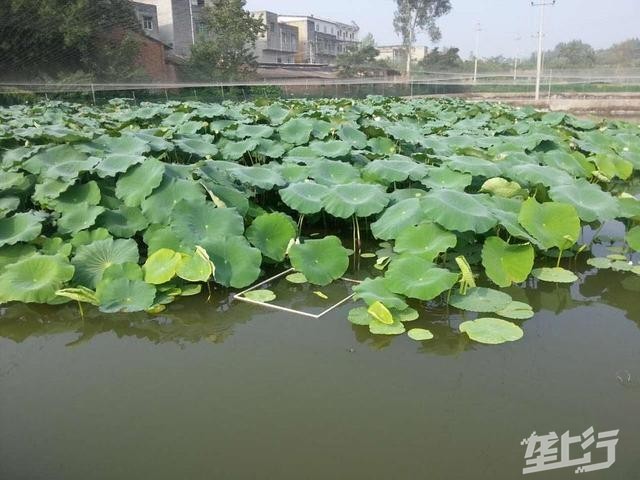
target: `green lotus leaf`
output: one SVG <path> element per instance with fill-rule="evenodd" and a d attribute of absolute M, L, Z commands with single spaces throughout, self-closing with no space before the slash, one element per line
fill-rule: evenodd
<path fill-rule="evenodd" d="M 346 142 L 339 140 L 329 140 L 327 141 L 314 141 L 310 143 L 310 148 L 319 156 L 330 158 L 335 158 L 347 156 L 351 151 L 351 146 Z"/>
<path fill-rule="evenodd" d="M 486 197 L 482 200 L 494 217 L 498 219 L 499 224 L 506 229 L 509 234 L 513 237 L 523 239 L 542 249 L 544 249 L 535 238 L 530 235 L 519 223 L 518 218 L 522 206 L 522 202 L 518 200 L 494 196 L 495 197 Z"/>
<path fill-rule="evenodd" d="M 223 159 L 227 161 L 235 161 L 241 159 L 246 154 L 257 148 L 259 141 L 255 138 L 249 138 L 244 140 L 235 142 L 233 141 L 226 141 L 221 144 L 222 148 L 221 151 Z"/>
<path fill-rule="evenodd" d="M 522 188 L 518 182 L 512 182 L 500 177 L 495 177 L 487 180 L 481 187 L 481 192 L 487 192 L 500 197 L 510 198 L 521 192 Z"/>
<path fill-rule="evenodd" d="M 457 172 L 445 167 L 430 168 L 426 177 L 421 180 L 421 183 L 427 187 L 433 189 L 449 189 L 459 191 L 464 191 L 464 189 L 472 183 L 472 175 Z"/>
<path fill-rule="evenodd" d="M 538 203 L 534 198 L 529 198 L 522 205 L 518 220 L 521 225 L 532 235 L 543 248 L 549 249 L 554 247 L 564 249 L 574 244 L 577 240 L 581 232 L 580 220 L 576 211 L 572 205 L 555 202 Z"/>
<path fill-rule="evenodd" d="M 81 286 L 76 288 L 68 288 L 59 290 L 55 292 L 57 296 L 65 297 L 78 302 L 88 303 L 96 306 L 100 304 L 94 291 L 85 287 Z"/>
<path fill-rule="evenodd" d="M 147 143 L 151 151 L 157 152 L 172 151 L 174 148 L 174 144 L 165 139 L 157 135 L 161 134 L 160 131 L 155 131 L 151 130 L 155 133 L 148 133 L 141 131 L 123 132 L 123 136 L 130 136 L 143 141 L 143 142 Z"/>
<path fill-rule="evenodd" d="M 549 166 L 565 171 L 573 176 L 585 178 L 591 175 L 591 172 L 597 168 L 591 162 L 587 160 L 585 156 L 578 152 L 574 152 L 570 153 L 563 150 L 552 150 L 544 153 L 541 157 L 542 162 Z"/>
<path fill-rule="evenodd" d="M 300 145 L 308 142 L 313 128 L 313 123 L 310 119 L 304 118 L 294 118 L 286 122 L 279 127 L 278 132 L 282 140 L 293 145 Z"/>
<path fill-rule="evenodd" d="M 94 168 L 94 170 L 100 178 L 114 177 L 118 174 L 126 171 L 133 166 L 145 162 L 146 157 L 138 155 L 120 154 L 109 154 L 99 161 Z"/>
<path fill-rule="evenodd" d="M 150 308 L 154 303 L 156 295 L 156 288 L 152 285 L 141 280 L 134 280 L 127 278 L 109 278 L 101 280 L 96 289 L 96 297 L 98 301 L 100 311 L 107 313 L 144 311 Z"/>
<path fill-rule="evenodd" d="M 599 154 L 589 158 L 596 164 L 598 170 L 603 174 L 610 179 L 616 177 L 626 181 L 633 173 L 633 164 L 629 161 L 615 154 Z"/>
<path fill-rule="evenodd" d="M 634 197 L 628 194 L 622 194 L 617 198 L 619 206 L 619 217 L 624 218 L 632 218 L 640 221 L 640 201 Z"/>
<path fill-rule="evenodd" d="M 384 137 L 375 137 L 369 139 L 367 143 L 368 147 L 374 154 L 381 155 L 391 155 L 396 153 L 397 148 L 395 143 L 390 138 Z"/>
<path fill-rule="evenodd" d="M 70 182 L 66 180 L 49 179 L 35 185 L 35 190 L 32 196 L 34 203 L 46 206 L 53 203 L 61 194 L 71 186 Z"/>
<path fill-rule="evenodd" d="M 541 184 L 548 187 L 571 184 L 575 181 L 569 174 L 564 171 L 552 167 L 528 164 L 513 166 L 509 168 L 503 168 L 503 174 L 508 177 L 522 184 L 531 185 Z"/>
<path fill-rule="evenodd" d="M 532 270 L 532 275 L 536 278 L 542 281 L 548 282 L 559 283 L 573 283 L 577 281 L 578 277 L 572 272 L 563 268 L 557 267 L 550 268 L 545 267 Z"/>
<path fill-rule="evenodd" d="M 215 271 L 215 266 L 214 266 L 205 250 L 200 247 L 196 247 L 195 253 L 191 255 L 181 254 L 181 261 L 176 271 L 177 276 L 185 280 L 192 282 L 204 282 L 208 281 Z"/>
<path fill-rule="evenodd" d="M 168 248 L 186 254 L 190 254 L 194 247 L 194 241 L 192 238 L 186 239 L 181 238 L 168 226 L 154 224 L 149 226 L 143 235 L 144 242 L 147 246 L 147 253 L 149 255 L 162 248 Z"/>
<path fill-rule="evenodd" d="M 529 275 L 533 267 L 534 257 L 535 256 L 533 247 L 529 244 L 509 244 L 497 237 L 490 237 L 485 240 L 482 252 L 482 263 L 485 269 L 487 276 L 496 284 L 501 287 L 507 287 L 514 283 L 524 282 Z"/>
<path fill-rule="evenodd" d="M 353 148 L 358 149 L 364 149 L 367 145 L 367 136 L 362 132 L 353 126 L 346 124 L 342 125 L 338 131 L 338 135 L 340 139 L 349 145 Z"/>
<path fill-rule="evenodd" d="M 445 252 L 450 248 L 454 248 L 457 243 L 457 239 L 456 235 L 443 229 L 437 225 L 432 223 L 424 223 L 419 225 L 406 227 L 398 234 L 393 249 L 398 253 L 405 253 L 422 257 L 426 260 L 431 261 L 435 259 L 439 254 Z"/>
<path fill-rule="evenodd" d="M 368 311 L 366 307 L 357 307 L 350 310 L 348 314 L 348 321 L 355 325 L 368 326 L 372 319 L 372 318 Z"/>
<path fill-rule="evenodd" d="M 369 278 L 366 279 L 359 284 L 353 287 L 354 297 L 355 300 L 360 299 L 369 305 L 373 305 L 377 301 L 379 301 L 390 308 L 401 311 L 407 309 L 408 305 L 401 296 L 397 295 L 389 290 L 386 285 L 385 279 L 381 277 L 378 277 L 373 279 Z"/>
<path fill-rule="evenodd" d="M 466 294 L 457 293 L 451 296 L 449 300 L 450 305 L 463 310 L 485 313 L 486 312 L 496 312 L 505 308 L 513 301 L 510 295 L 490 288 L 480 287 L 476 287 L 468 290 Z"/>
<path fill-rule="evenodd" d="M 393 325 L 394 321 L 393 315 L 385 305 L 379 301 L 375 301 L 368 307 L 367 311 L 372 318 L 380 322 L 389 325 Z"/>
<path fill-rule="evenodd" d="M 183 139 L 175 139 L 173 141 L 177 148 L 186 153 L 200 157 L 215 156 L 218 152 L 218 148 L 213 144 L 209 142 L 195 138 L 187 138 Z"/>
<path fill-rule="evenodd" d="M 175 276 L 178 269 L 181 265 L 183 256 L 179 253 L 167 248 L 163 248 L 156 251 L 148 257 L 143 266 L 144 278 L 144 282 L 152 284 L 162 284 L 168 282 Z"/>
<path fill-rule="evenodd" d="M 89 228 L 95 224 L 97 217 L 105 211 L 105 208 L 100 206 L 90 205 L 85 202 L 74 205 L 75 207 L 66 209 L 60 218 L 57 222 L 58 232 L 62 234 L 73 234 Z"/>
<path fill-rule="evenodd" d="M 274 188 L 274 186 L 282 186 L 286 184 L 286 181 L 281 177 L 279 173 L 272 168 L 265 166 L 253 166 L 249 167 L 239 166 L 229 171 L 230 173 L 236 180 L 264 190 L 270 190 Z"/>
<path fill-rule="evenodd" d="M 115 192 L 116 196 L 124 202 L 125 206 L 132 207 L 138 206 L 161 184 L 165 170 L 164 164 L 153 158 L 148 158 L 143 163 L 132 168 L 118 179 Z"/>
<path fill-rule="evenodd" d="M 495 312 L 496 314 L 506 318 L 517 319 L 528 319 L 534 316 L 533 310 L 531 306 L 525 303 L 516 301 L 512 301 L 511 303 L 504 308 Z"/>
<path fill-rule="evenodd" d="M 284 278 L 289 282 L 295 284 L 303 284 L 308 283 L 308 282 L 307 278 L 303 274 L 299 272 L 295 272 L 288 275 Z"/>
<path fill-rule="evenodd" d="M 497 220 L 481 200 L 484 195 L 474 195 L 447 189 L 441 189 L 428 192 L 421 201 L 424 206 L 424 216 L 449 230 L 454 230 L 462 232 L 471 231 L 478 233 L 483 233 L 491 229 L 497 224 Z"/>
<path fill-rule="evenodd" d="M 589 183 L 586 179 L 578 179 L 571 184 L 552 187 L 549 191 L 549 195 L 555 202 L 563 202 L 574 206 L 580 218 L 586 222 L 592 222 L 597 220 L 601 222 L 614 219 L 618 216 L 619 207 L 618 202 L 613 196 L 603 191 L 597 185 Z"/>
<path fill-rule="evenodd" d="M 272 301 L 276 299 L 275 293 L 270 290 L 262 289 L 264 290 L 254 290 L 244 293 L 243 296 L 248 299 L 259 302 L 267 303 Z"/>
<path fill-rule="evenodd" d="M 312 182 L 301 182 L 291 184 L 285 188 L 279 190 L 279 194 L 284 203 L 291 208 L 305 215 L 317 213 L 322 209 L 325 199 L 329 192 L 329 188 L 324 185 L 317 184 Z"/>
<path fill-rule="evenodd" d="M 347 184 L 360 181 L 359 171 L 351 164 L 339 161 L 327 160 L 318 160 L 312 164 L 310 169 L 309 174 L 318 183 L 330 186 L 332 185 Z"/>
<path fill-rule="evenodd" d="M 634 250 L 640 252 L 640 226 L 637 226 L 630 229 L 626 234 L 625 239 L 628 245 Z"/>
<path fill-rule="evenodd" d="M 469 338 L 477 342 L 485 344 L 501 344 L 506 342 L 519 340 L 524 334 L 523 330 L 518 326 L 511 322 L 495 318 L 478 318 L 478 319 L 461 323 L 459 327 L 460 331 L 467 334 Z"/>
<path fill-rule="evenodd" d="M 104 271 L 111 266 L 128 262 L 137 263 L 139 258 L 138 248 L 134 239 L 121 239 L 115 240 L 111 238 L 107 238 L 94 241 L 84 245 L 79 245 L 75 254 L 71 261 L 75 268 L 74 283 L 82 285 L 91 288 L 95 288 L 98 283 L 102 278 Z"/>
<path fill-rule="evenodd" d="M 297 236 L 296 223 L 289 216 L 282 213 L 276 212 L 277 213 L 264 214 L 257 217 L 246 231 L 246 237 L 252 245 L 260 250 L 263 255 L 274 260 L 279 261 L 283 260 L 290 241 Z"/>
<path fill-rule="evenodd" d="M 418 341 L 423 341 L 433 339 L 434 337 L 433 333 L 429 329 L 416 328 L 408 330 L 407 335 L 412 339 Z"/>
<path fill-rule="evenodd" d="M 31 186 L 30 177 L 25 176 L 25 174 L 18 172 L 8 172 L 2 171 L 2 175 L 0 177 L 0 192 L 7 192 L 14 189 L 20 191 L 24 191 Z"/>
<path fill-rule="evenodd" d="M 36 251 L 36 247 L 33 245 L 21 243 L 20 244 L 8 245 L 0 247 L 0 271 L 9 264 L 16 263 L 25 258 L 32 256 Z"/>
<path fill-rule="evenodd" d="M 253 137 L 256 138 L 266 138 L 271 137 L 275 130 L 271 127 L 266 125 L 251 125 L 241 124 L 234 132 L 235 136 L 239 138 Z"/>
<path fill-rule="evenodd" d="M 458 280 L 458 275 L 445 269 L 435 267 L 432 263 L 420 257 L 411 255 L 403 255 L 391 261 L 389 268 L 385 275 L 385 285 L 391 292 L 426 301 L 432 300 L 442 293 L 452 288 Z"/>
<path fill-rule="evenodd" d="M 108 210 L 103 212 L 96 221 L 98 225 L 107 229 L 115 237 L 127 238 L 132 237 L 137 233 L 147 228 L 150 222 L 144 216 L 139 208 L 122 206 L 116 210 Z"/>
<path fill-rule="evenodd" d="M 339 278 L 346 272 L 349 262 L 347 250 L 343 247 L 339 239 L 334 236 L 328 236 L 324 238 L 316 240 L 308 240 L 302 244 L 297 244 L 292 246 L 289 252 L 289 256 L 293 267 L 298 271 L 304 274 L 310 283 L 322 286 L 326 285 Z"/>
<path fill-rule="evenodd" d="M 200 242 L 210 238 L 242 235 L 244 231 L 244 221 L 234 208 L 216 208 L 212 202 L 196 202 L 183 200 L 176 205 L 172 211 L 170 224 L 172 230 L 180 240 L 195 247 Z"/>
<path fill-rule="evenodd" d="M 489 178 L 496 177 L 500 174 L 500 167 L 496 164 L 490 161 L 475 157 L 465 156 L 454 156 L 447 158 L 444 164 L 452 170 L 470 174 L 474 176 L 480 176 Z"/>
<path fill-rule="evenodd" d="M 113 137 L 104 135 L 95 140 L 94 142 L 101 151 L 117 154 L 140 155 L 149 151 L 150 147 L 147 142 L 134 136 L 129 136 Z"/>
<path fill-rule="evenodd" d="M 270 158 L 280 158 L 284 155 L 285 151 L 283 144 L 277 141 L 266 139 L 261 139 L 256 147 L 255 152 L 260 155 Z"/>
<path fill-rule="evenodd" d="M 31 255 L 5 267 L 0 275 L 0 303 L 15 301 L 30 303 L 61 303 L 60 298 L 54 293 L 61 289 L 64 283 L 68 282 L 73 277 L 74 267 L 62 256 Z"/>
<path fill-rule="evenodd" d="M 277 171 L 287 182 L 291 183 L 304 182 L 308 177 L 309 171 L 309 167 L 305 165 L 301 165 L 288 163 L 285 163 L 278 166 Z"/>
<path fill-rule="evenodd" d="M 615 271 L 632 271 L 634 267 L 633 268 L 633 264 L 625 259 L 626 260 L 622 260 L 614 261 L 611 264 L 611 269 Z"/>
<path fill-rule="evenodd" d="M 379 219 L 375 222 L 371 224 L 371 230 L 374 236 L 379 239 L 386 240 L 395 239 L 403 229 L 409 226 L 418 224 L 424 221 L 425 217 L 421 202 L 416 198 L 410 198 L 401 201 L 387 208 Z"/>
<path fill-rule="evenodd" d="M 384 127 L 385 132 L 395 139 L 409 143 L 415 143 L 413 144 L 421 143 L 424 138 L 423 134 L 421 133 L 419 129 L 397 124 L 392 124 Z"/>
<path fill-rule="evenodd" d="M 406 331 L 405 327 L 400 321 L 396 319 L 393 323 L 389 325 L 372 318 L 369 324 L 369 330 L 372 334 L 381 335 L 400 335 Z"/>
<path fill-rule="evenodd" d="M 74 246 L 70 243 L 64 242 L 66 241 L 59 237 L 41 237 L 35 241 L 43 240 L 40 246 L 40 253 L 44 255 L 60 255 L 68 258 Z"/>
<path fill-rule="evenodd" d="M 367 184 L 346 184 L 333 186 L 325 197 L 324 206 L 326 212 L 335 217 L 342 218 L 348 218 L 354 215 L 358 217 L 367 217 L 373 214 L 381 212 L 388 203 L 389 199 L 383 188 L 377 185 Z"/>
<path fill-rule="evenodd" d="M 62 212 L 73 209 L 80 203 L 85 203 L 92 206 L 98 205 L 101 200 L 101 192 L 98 184 L 94 181 L 88 181 L 90 182 L 76 184 L 70 187 L 53 202 L 57 211 Z"/>
<path fill-rule="evenodd" d="M 141 204 L 143 214 L 153 223 L 163 224 L 167 223 L 175 206 L 182 200 L 194 203 L 204 202 L 204 191 L 201 185 L 192 181 L 177 179 L 173 180 L 166 177 L 160 186 L 148 197 Z"/>
<path fill-rule="evenodd" d="M 414 161 L 408 157 L 398 155 L 394 155 L 387 159 L 381 159 L 375 160 L 366 165 L 363 171 L 366 178 L 368 178 L 388 184 L 395 182 L 402 182 L 409 178 L 416 181 L 420 180 L 426 176 L 428 172 L 427 167 Z"/>
<path fill-rule="evenodd" d="M 611 268 L 612 262 L 609 258 L 601 257 L 594 257 L 596 258 L 591 258 L 587 260 L 587 264 L 588 264 L 598 269 L 607 269 Z"/>
<path fill-rule="evenodd" d="M 94 241 L 103 240 L 111 237 L 109 233 L 106 229 L 102 228 L 95 228 L 97 229 L 87 230 L 81 231 L 72 236 L 70 242 L 75 249 L 83 245 L 87 245 L 94 242 Z"/>
<path fill-rule="evenodd" d="M 98 159 L 88 159 L 87 155 L 79 151 L 72 146 L 64 144 L 46 149 L 35 155 L 23 163 L 23 168 L 27 171 L 34 174 L 40 174 L 44 177 L 52 179 L 60 178 L 65 179 L 76 178 L 82 172 L 88 171 L 92 169 L 98 161 Z"/>
<path fill-rule="evenodd" d="M 272 125 L 278 125 L 282 124 L 291 111 L 284 108 L 280 105 L 276 103 L 274 103 L 267 108 L 264 112 L 269 119 Z"/>
<path fill-rule="evenodd" d="M 33 240 L 40 234 L 42 227 L 43 216 L 32 212 L 30 213 L 17 213 L 10 217 L 0 219 L 0 247 L 7 245 L 13 245 L 19 242 L 27 242 Z"/>
<path fill-rule="evenodd" d="M 19 208 L 20 204 L 20 197 L 9 196 L 11 197 L 4 197 L 0 198 L 0 218 L 4 218 L 9 214 L 15 211 Z"/>
<path fill-rule="evenodd" d="M 248 286 L 256 280 L 260 274 L 260 266 L 262 262 L 262 257 L 259 250 L 250 246 L 244 237 L 240 236 L 232 236 L 228 237 L 215 237 L 200 244 L 204 247 L 215 267 L 214 277 L 216 282 L 224 286 L 230 286 L 236 288 L 242 288 Z"/>

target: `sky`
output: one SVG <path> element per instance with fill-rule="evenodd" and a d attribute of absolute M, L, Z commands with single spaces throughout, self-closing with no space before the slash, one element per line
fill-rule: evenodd
<path fill-rule="evenodd" d="M 527 56 L 536 50 L 539 19 L 539 8 L 532 7 L 529 0 L 451 0 L 453 10 L 438 22 L 443 35 L 438 45 L 442 47 L 455 46 L 460 48 L 461 56 L 468 57 L 475 48 L 477 23 L 480 23 L 479 46 L 479 57 L 502 55 L 506 57 Z M 558 0 L 555 6 L 545 8 L 544 48 L 551 48 L 560 42 L 578 39 L 585 41 L 597 49 L 634 37 L 640 37 L 640 0 L 610 0 L 606 2 L 591 0 Z M 395 4 L 394 0 L 247 0 L 246 8 L 250 10 L 267 10 L 282 14 L 311 14 L 345 22 L 355 21 L 361 28 L 361 37 L 370 31 L 374 36 L 378 45 L 399 44 L 399 39 L 394 32 L 392 23 Z M 417 45 L 434 46 L 425 35 L 419 35 Z"/>

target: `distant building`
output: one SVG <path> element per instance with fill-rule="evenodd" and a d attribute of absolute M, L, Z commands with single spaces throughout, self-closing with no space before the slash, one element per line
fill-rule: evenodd
<path fill-rule="evenodd" d="M 255 47 L 255 52 L 258 63 L 295 63 L 298 47 L 298 27 L 280 22 L 277 14 L 272 12 L 264 11 L 252 12 L 253 17 L 262 18 L 265 26 L 264 32 L 258 37 Z"/>
<path fill-rule="evenodd" d="M 376 46 L 376 48 L 379 52 L 377 59 L 389 61 L 393 64 L 402 64 L 406 63 L 406 48 L 402 45 L 391 45 L 389 46 Z M 427 47 L 421 46 L 413 46 L 411 56 L 413 62 L 418 62 L 424 59 L 428 52 Z"/>
<path fill-rule="evenodd" d="M 336 56 L 359 44 L 358 34 L 360 28 L 354 23 L 348 24 L 331 20 L 319 18 L 312 16 L 286 16 L 282 15 L 277 17 L 279 22 L 298 28 L 298 45 L 295 58 L 296 63 L 328 64 L 335 64 Z"/>
<path fill-rule="evenodd" d="M 135 35 L 139 44 L 139 49 L 137 63 L 152 81 L 176 81 L 176 74 L 174 65 L 167 60 L 170 54 L 170 47 L 160 39 L 160 33 L 157 9 L 155 5 L 143 3 L 135 1 L 130 3 L 133 5 L 136 16 L 140 24 L 142 33 L 136 32 L 114 31 L 114 36 L 121 36 L 126 34 Z"/>

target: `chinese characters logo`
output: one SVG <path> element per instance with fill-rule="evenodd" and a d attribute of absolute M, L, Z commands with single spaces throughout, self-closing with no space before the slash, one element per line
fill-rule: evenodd
<path fill-rule="evenodd" d="M 559 437 L 554 431 L 544 435 L 538 435 L 535 431 L 527 438 L 522 440 L 521 445 L 526 445 L 524 474 L 534 473 L 561 468 L 575 467 L 575 473 L 582 473 L 609 468 L 615 461 L 615 448 L 618 441 L 617 436 L 620 430 L 613 430 L 602 432 L 596 434 L 593 427 L 589 427 L 581 435 L 571 436 L 568 430 Z M 597 461 L 602 457 L 607 457 L 602 461 Z M 597 459 L 592 459 L 592 452 Z M 595 452 L 601 449 L 605 452 Z"/>

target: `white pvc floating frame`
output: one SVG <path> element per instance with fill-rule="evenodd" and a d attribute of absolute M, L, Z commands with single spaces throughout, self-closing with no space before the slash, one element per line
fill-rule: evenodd
<path fill-rule="evenodd" d="M 233 299 L 248 303 L 266 307 L 277 310 L 317 319 L 323 316 L 351 299 L 356 294 L 353 293 L 342 299 L 325 310 L 318 314 L 314 314 L 277 305 L 247 298 L 243 295 L 249 292 L 255 290 L 264 285 L 283 276 L 295 271 L 293 267 L 278 274 L 266 279 L 259 283 L 238 293 L 233 295 Z M 358 280 L 355 280 L 343 277 L 341 277 L 340 280 L 353 283 L 362 283 Z"/>

